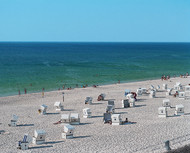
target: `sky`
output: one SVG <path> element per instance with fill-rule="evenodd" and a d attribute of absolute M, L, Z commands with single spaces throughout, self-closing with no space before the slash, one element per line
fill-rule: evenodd
<path fill-rule="evenodd" d="M 0 41 L 46 41 L 81 42 L 190 42 L 190 0 L 0 0 Z"/>

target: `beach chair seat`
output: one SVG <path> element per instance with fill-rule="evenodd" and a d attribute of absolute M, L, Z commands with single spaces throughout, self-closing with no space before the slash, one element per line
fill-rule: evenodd
<path fill-rule="evenodd" d="M 91 118 L 91 113 L 92 115 L 91 110 L 90 108 L 89 108 L 84 108 L 83 111 L 83 118 Z"/>
<path fill-rule="evenodd" d="M 124 99 L 120 102 L 122 102 L 122 108 L 125 108 L 130 107 L 129 104 L 129 100 L 128 99 Z"/>
<path fill-rule="evenodd" d="M 130 94 L 131 91 L 128 89 L 126 89 L 124 94 L 125 96 L 125 97 L 129 94 Z"/>
<path fill-rule="evenodd" d="M 164 99 L 163 102 L 163 107 L 171 107 L 170 100 L 168 99 Z"/>
<path fill-rule="evenodd" d="M 56 111 L 63 111 L 64 109 L 64 108 L 60 101 L 56 102 L 54 104 L 55 108 L 56 106 Z"/>
<path fill-rule="evenodd" d="M 111 115 L 112 125 L 121 125 L 122 121 L 121 116 L 120 114 L 113 114 Z"/>
<path fill-rule="evenodd" d="M 156 93 L 155 90 L 151 90 L 149 96 L 151 98 L 155 98 Z"/>
<path fill-rule="evenodd" d="M 73 125 L 79 125 L 80 123 L 80 118 L 78 113 L 71 113 L 70 116 L 70 124 Z"/>
<path fill-rule="evenodd" d="M 157 84 L 156 91 L 159 91 L 160 90 L 160 86 L 158 85 Z"/>
<path fill-rule="evenodd" d="M 167 117 L 168 116 L 167 109 L 166 107 L 159 107 L 158 110 L 158 117 Z"/>
<path fill-rule="evenodd" d="M 176 105 L 175 115 L 184 115 L 184 107 L 181 103 L 180 105 Z"/>
<path fill-rule="evenodd" d="M 142 94 L 147 94 L 147 89 L 145 88 L 141 88 L 142 92 Z"/>
<path fill-rule="evenodd" d="M 150 88 L 152 90 L 154 90 L 155 88 L 152 84 Z"/>
<path fill-rule="evenodd" d="M 105 123 L 111 123 L 111 114 L 109 113 L 104 113 L 103 116 L 104 116 L 103 121 Z"/>
<path fill-rule="evenodd" d="M 190 86 L 188 85 L 189 86 L 185 86 L 185 92 L 190 92 Z"/>
<path fill-rule="evenodd" d="M 163 84 L 162 88 L 163 90 L 167 90 L 167 84 Z"/>
<path fill-rule="evenodd" d="M 190 99 L 190 91 L 185 91 L 185 99 Z"/>
<path fill-rule="evenodd" d="M 32 142 L 32 138 L 27 134 L 25 134 L 23 140 L 18 142 L 18 147 L 16 148 L 23 150 L 28 150 L 29 148 L 29 143 Z"/>
<path fill-rule="evenodd" d="M 62 138 L 65 139 L 69 139 L 73 138 L 74 130 L 75 129 L 72 125 L 68 124 L 66 124 L 65 126 L 64 124 L 64 129 L 62 133 Z"/>
<path fill-rule="evenodd" d="M 46 132 L 43 130 L 36 130 L 35 129 L 33 138 L 32 143 L 37 145 L 42 144 L 46 143 L 45 142 Z"/>
<path fill-rule="evenodd" d="M 185 99 L 185 92 L 180 92 L 178 93 L 179 95 L 178 94 L 179 99 Z"/>
<path fill-rule="evenodd" d="M 115 110 L 115 105 L 114 100 L 108 100 L 108 105 L 112 105 L 113 106 L 112 109 Z"/>
<path fill-rule="evenodd" d="M 130 99 L 129 100 L 129 106 L 131 107 L 135 107 L 135 100 L 136 99 L 132 98 Z"/>
<path fill-rule="evenodd" d="M 114 110 L 113 105 L 107 105 L 106 112 L 107 113 L 114 113 L 115 109 Z"/>
<path fill-rule="evenodd" d="M 62 114 L 61 117 L 61 123 L 65 123 L 63 124 L 67 123 L 65 124 L 70 124 L 70 114 Z"/>
<path fill-rule="evenodd" d="M 167 88 L 166 94 L 167 96 L 171 95 L 171 91 L 172 93 L 173 88 Z"/>
<path fill-rule="evenodd" d="M 100 101 L 104 100 L 106 96 L 106 95 L 102 93 L 102 94 L 99 95 L 97 100 Z"/>
<path fill-rule="evenodd" d="M 86 97 L 85 104 L 92 104 L 92 99 L 94 98 L 90 97 Z"/>
<path fill-rule="evenodd" d="M 17 115 L 13 115 L 12 118 L 10 125 L 9 123 L 8 125 L 12 127 L 16 127 L 17 126 L 18 116 Z"/>
<path fill-rule="evenodd" d="M 137 93 L 136 91 L 137 96 L 141 96 L 143 92 L 141 88 L 137 89 Z"/>
<path fill-rule="evenodd" d="M 40 106 L 40 109 L 38 109 L 39 114 L 45 115 L 48 107 L 48 106 L 44 104 Z"/>

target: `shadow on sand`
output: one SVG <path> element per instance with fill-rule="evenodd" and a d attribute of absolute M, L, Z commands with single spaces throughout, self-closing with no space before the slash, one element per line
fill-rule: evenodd
<path fill-rule="evenodd" d="M 148 100 L 146 99 L 137 99 L 137 102 L 142 102 Z"/>
<path fill-rule="evenodd" d="M 104 116 L 93 116 L 90 118 L 97 118 L 102 117 Z"/>
<path fill-rule="evenodd" d="M 136 124 L 138 122 L 129 122 L 131 121 L 121 124 L 123 125 L 127 125 Z"/>
<path fill-rule="evenodd" d="M 78 125 L 88 125 L 93 123 L 81 123 Z"/>
<path fill-rule="evenodd" d="M 19 126 L 34 126 L 34 124 L 18 124 L 20 125 L 16 125 Z"/>
<path fill-rule="evenodd" d="M 47 142 L 44 144 L 52 144 L 61 143 L 65 141 L 50 141 L 52 142 Z"/>
<path fill-rule="evenodd" d="M 142 107 L 147 105 L 145 104 L 143 105 L 135 105 L 135 107 Z"/>
<path fill-rule="evenodd" d="M 62 111 L 74 111 L 74 109 L 65 109 Z"/>
<path fill-rule="evenodd" d="M 46 113 L 46 115 L 56 115 L 61 113 Z"/>
<path fill-rule="evenodd" d="M 47 148 L 54 147 L 51 145 L 47 146 L 41 146 L 29 147 L 29 149 L 34 149 Z"/>
<path fill-rule="evenodd" d="M 111 100 L 115 101 L 115 99 L 105 99 L 102 101 L 107 101 Z"/>
<path fill-rule="evenodd" d="M 91 136 L 76 136 L 78 137 L 73 137 L 74 139 L 81 138 L 87 138 Z"/>
<path fill-rule="evenodd" d="M 102 104 L 104 103 L 93 103 L 90 105 L 97 105 Z"/>

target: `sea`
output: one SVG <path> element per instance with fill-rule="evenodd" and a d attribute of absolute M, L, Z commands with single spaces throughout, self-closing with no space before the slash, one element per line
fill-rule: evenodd
<path fill-rule="evenodd" d="M 47 91 L 52 91 L 62 89 L 63 84 L 65 88 L 80 88 L 84 86 L 101 85 L 117 83 L 120 79 L 121 83 L 156 79 L 161 78 L 162 75 L 178 76 L 187 72 L 190 72 L 190 43 L 157 43 L 115 42 L 0 42 L 0 97 L 6 96 L 17 95 L 19 90 L 23 95 L 26 88 L 28 94 L 29 93 L 41 92 L 43 88 Z"/>

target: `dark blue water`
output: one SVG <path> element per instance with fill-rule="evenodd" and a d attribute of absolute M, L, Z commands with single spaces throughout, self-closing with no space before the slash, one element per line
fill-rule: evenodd
<path fill-rule="evenodd" d="M 44 43 L 26 42 L 12 42 L 8 43 L 0 42 L 0 96 L 5 96 L 17 94 L 19 89 L 23 93 L 25 87 L 30 93 L 41 91 L 44 87 L 46 91 L 57 90 L 66 84 L 66 87 L 75 87 L 77 83 L 79 87 L 86 84 L 90 85 L 97 84 L 105 84 L 114 83 L 118 81 L 125 82 L 142 80 L 159 78 L 164 74 L 166 75 L 183 74 L 190 71 L 190 43 L 52 43 L 42 42 Z"/>

